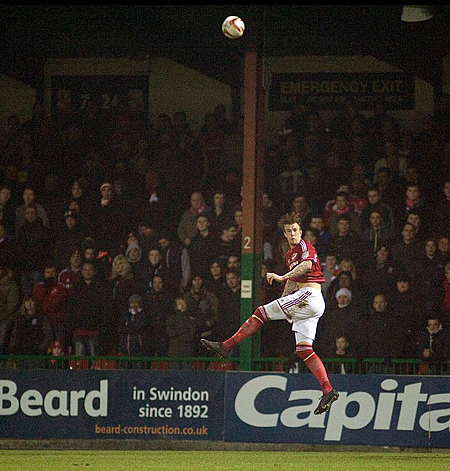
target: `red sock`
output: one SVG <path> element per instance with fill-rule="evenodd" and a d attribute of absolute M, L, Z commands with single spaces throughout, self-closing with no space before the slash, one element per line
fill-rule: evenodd
<path fill-rule="evenodd" d="M 268 321 L 267 317 L 263 308 L 264 307 L 258 307 L 250 318 L 247 319 L 233 336 L 221 343 L 226 351 L 230 351 L 234 347 L 242 342 L 242 341 L 251 336 L 258 330 L 261 328 L 264 323 Z"/>
<path fill-rule="evenodd" d="M 318 381 L 321 387 L 323 394 L 325 394 L 331 391 L 332 387 L 330 382 L 325 368 L 319 356 L 313 350 L 312 346 L 304 345 L 297 345 L 296 350 L 296 354 L 303 360 L 305 364 Z"/>

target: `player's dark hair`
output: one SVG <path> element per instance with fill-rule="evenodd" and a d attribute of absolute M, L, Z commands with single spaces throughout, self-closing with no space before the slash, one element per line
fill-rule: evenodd
<path fill-rule="evenodd" d="M 280 220 L 279 221 L 279 227 L 283 229 L 285 225 L 287 225 L 298 224 L 301 230 L 301 217 L 297 214 L 299 213 L 291 212 L 293 213 L 288 213 L 282 216 Z"/>

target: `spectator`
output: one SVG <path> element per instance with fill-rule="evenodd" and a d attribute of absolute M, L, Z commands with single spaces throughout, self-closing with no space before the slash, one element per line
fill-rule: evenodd
<path fill-rule="evenodd" d="M 138 240 L 139 244 L 142 249 L 142 254 L 144 259 L 146 259 L 151 248 L 157 246 L 157 241 L 156 226 L 150 219 L 146 218 L 140 222 L 138 229 Z"/>
<path fill-rule="evenodd" d="M 424 218 L 428 225 L 429 221 L 427 221 L 426 217 L 429 212 L 427 202 L 423 196 L 419 185 L 415 183 L 413 184 L 407 184 L 405 192 L 406 196 L 404 200 L 404 215 L 403 220 L 407 219 L 408 215 L 413 211 L 417 212 L 420 216 L 423 221 Z"/>
<path fill-rule="evenodd" d="M 87 232 L 89 225 L 89 214 L 87 210 L 87 206 L 88 206 L 85 200 L 82 205 L 80 201 L 74 199 L 74 200 L 70 201 L 67 206 L 62 208 L 65 210 L 64 214 L 70 212 L 76 215 L 77 224 L 83 231 Z"/>
<path fill-rule="evenodd" d="M 413 265 L 414 274 L 413 275 L 414 284 L 418 302 L 423 311 L 430 315 L 433 312 L 439 312 L 442 305 L 443 299 L 442 281 L 444 274 L 443 268 L 436 256 L 437 246 L 436 241 L 431 238 L 427 238 L 422 246 L 422 253 L 414 260 Z"/>
<path fill-rule="evenodd" d="M 145 311 L 149 316 L 149 324 L 146 345 L 148 355 L 153 356 L 166 356 L 168 347 L 166 329 L 166 323 L 168 315 L 172 312 L 174 303 L 174 297 L 165 286 L 163 278 L 159 275 L 155 275 L 152 281 L 152 285 L 149 291 L 143 295 L 143 306 Z"/>
<path fill-rule="evenodd" d="M 67 302 L 67 317 L 66 330 L 68 334 L 69 344 L 73 345 L 76 357 L 85 355 L 96 356 L 103 353 L 100 343 L 100 335 L 105 332 L 107 315 L 110 309 L 110 291 L 106 282 L 97 277 L 94 263 L 90 261 L 84 261 L 82 268 L 82 278 L 69 292 Z"/>
<path fill-rule="evenodd" d="M 226 134 L 230 134 L 233 131 L 234 127 L 230 120 L 228 119 L 226 106 L 222 103 L 215 105 L 214 112 L 215 117 L 216 115 L 217 123 L 218 127 Z"/>
<path fill-rule="evenodd" d="M 437 253 L 436 255 L 439 262 L 443 267 L 450 261 L 450 240 L 449 236 L 445 235 L 442 235 L 438 237 L 437 242 Z"/>
<path fill-rule="evenodd" d="M 16 220 L 15 208 L 11 200 L 11 191 L 10 187 L 5 184 L 0 184 L 0 222 L 4 227 L 9 237 L 14 238 L 16 234 L 15 227 L 15 218 Z"/>
<path fill-rule="evenodd" d="M 65 330 L 67 291 L 63 285 L 58 282 L 58 270 L 56 266 L 53 262 L 46 262 L 44 269 L 44 280 L 34 286 L 32 292 L 38 303 L 43 313 L 49 321 L 52 328 L 52 340 L 59 340 L 65 343 L 66 341 Z"/>
<path fill-rule="evenodd" d="M 225 278 L 226 284 L 219 299 L 220 309 L 220 315 L 216 324 L 214 335 L 216 337 L 218 336 L 228 338 L 238 329 L 240 324 L 241 286 L 241 279 L 240 272 L 233 269 L 225 271 Z"/>
<path fill-rule="evenodd" d="M 149 251 L 146 263 L 143 266 L 143 270 L 136 275 L 136 280 L 139 284 L 140 288 L 139 292 L 148 292 L 152 287 L 152 281 L 155 275 L 161 276 L 168 290 L 170 287 L 169 270 L 165 263 L 164 263 L 161 251 L 158 247 L 154 247 Z"/>
<path fill-rule="evenodd" d="M 404 197 L 404 187 L 393 179 L 393 175 L 391 171 L 388 167 L 380 167 L 375 173 L 375 177 L 374 186 L 378 189 L 380 196 L 380 201 L 390 207 L 393 211 L 394 223 L 395 227 L 401 225 L 403 221 L 402 217 L 403 213 L 403 209 L 399 203 Z"/>
<path fill-rule="evenodd" d="M 381 151 L 382 155 L 375 163 L 374 171 L 375 175 L 380 168 L 388 168 L 390 171 L 394 180 L 399 184 L 404 184 L 406 177 L 406 170 L 408 165 L 408 161 L 404 156 L 400 154 L 398 144 L 397 137 L 384 139 Z"/>
<path fill-rule="evenodd" d="M 85 191 L 83 186 L 78 180 L 74 180 L 70 188 L 70 192 L 65 204 L 64 207 L 68 207 L 71 202 L 73 201 L 77 201 L 82 207 L 86 200 L 86 196 Z"/>
<path fill-rule="evenodd" d="M 144 261 L 142 257 L 142 250 L 140 246 L 138 241 L 132 241 L 127 244 L 125 251 L 125 255 L 132 269 L 133 273 L 135 277 L 142 271 L 143 267 Z"/>
<path fill-rule="evenodd" d="M 166 330 L 168 338 L 168 356 L 185 357 L 190 357 L 194 356 L 195 350 L 195 342 L 198 337 L 197 324 L 192 312 L 188 310 L 188 306 L 187 302 L 182 296 L 178 296 L 175 300 L 175 305 L 170 314 L 168 315 L 166 325 Z"/>
<path fill-rule="evenodd" d="M 307 197 L 303 194 L 296 194 L 291 201 L 291 206 L 288 210 L 288 212 L 296 212 L 300 217 L 303 224 L 307 221 L 310 221 L 312 213 L 312 209 L 308 202 Z"/>
<path fill-rule="evenodd" d="M 224 191 L 218 188 L 213 194 L 213 205 L 209 209 L 204 212 L 199 214 L 203 214 L 210 220 L 210 230 L 216 237 L 220 236 L 221 228 L 225 221 L 232 220 L 233 216 L 232 210 L 226 202 L 226 196 Z"/>
<path fill-rule="evenodd" d="M 324 315 L 320 320 L 318 326 L 318 331 L 316 339 L 316 348 L 320 357 L 331 357 L 335 356 L 335 340 L 338 335 L 344 333 L 353 345 L 354 353 L 359 354 L 362 346 L 362 333 L 359 328 L 364 319 L 363 312 L 360 307 L 352 302 L 352 294 L 350 290 L 346 288 L 339 288 L 335 294 L 336 302 L 328 307 Z"/>
<path fill-rule="evenodd" d="M 20 248 L 18 244 L 13 235 L 12 236 L 7 233 L 5 225 L 0 221 L 0 266 L 5 265 L 9 266 L 13 271 L 15 279 L 20 279 L 20 272 L 21 266 L 20 261 L 21 259 Z"/>
<path fill-rule="evenodd" d="M 390 242 L 393 238 L 393 234 L 390 232 L 389 228 L 383 225 L 383 221 L 381 213 L 377 210 L 372 210 L 372 211 L 369 217 L 369 222 L 370 226 L 361 233 L 360 239 L 365 248 L 365 252 L 367 252 L 367 256 L 370 258 L 377 253 L 378 249 L 383 245 Z"/>
<path fill-rule="evenodd" d="M 200 273 L 205 280 L 209 274 L 209 267 L 213 259 L 215 258 L 217 250 L 217 237 L 214 236 L 210 230 L 210 222 L 208 217 L 204 212 L 197 217 L 197 234 L 192 238 L 191 243 L 188 247 L 188 251 L 191 268 L 191 272 Z"/>
<path fill-rule="evenodd" d="M 444 181 L 442 188 L 442 194 L 436 203 L 436 204 L 432 210 L 432 224 L 433 234 L 450 234 L 450 177 L 446 177 Z"/>
<path fill-rule="evenodd" d="M 203 213 L 209 209 L 205 202 L 203 194 L 199 191 L 195 191 L 191 194 L 190 201 L 190 207 L 183 212 L 177 228 L 177 235 L 180 240 L 186 247 L 190 245 L 192 239 L 197 233 L 197 219 L 198 215 Z"/>
<path fill-rule="evenodd" d="M 329 186 L 328 176 L 320 165 L 312 165 L 307 168 L 305 180 L 300 191 L 304 194 L 308 196 L 309 202 L 315 213 L 322 210 L 328 200 L 332 199 L 334 192 L 334 187 Z"/>
<path fill-rule="evenodd" d="M 374 109 L 372 115 L 368 120 L 368 128 L 370 141 L 373 146 L 376 146 L 385 139 L 393 138 L 398 135 L 401 127 L 397 119 L 388 113 L 386 102 L 382 99 L 375 101 Z"/>
<path fill-rule="evenodd" d="M 419 330 L 422 328 L 425 316 L 417 301 L 417 297 L 414 291 L 411 278 L 407 273 L 401 272 L 394 275 L 394 287 L 389 297 L 389 302 L 391 310 L 396 316 L 400 317 L 402 323 L 404 327 L 403 331 L 405 348 L 404 356 L 408 358 L 415 358 L 415 346 Z"/>
<path fill-rule="evenodd" d="M 238 237 L 242 237 L 242 228 L 244 220 L 243 209 L 242 211 L 242 206 L 243 205 L 239 204 L 233 208 L 233 219 L 235 222 L 237 226 L 238 233 Z"/>
<path fill-rule="evenodd" d="M 262 196 L 262 207 L 263 212 L 262 216 L 263 230 L 263 242 L 269 242 L 273 244 L 278 232 L 278 209 L 274 203 L 273 196 L 267 191 L 265 191 Z"/>
<path fill-rule="evenodd" d="M 90 237 L 87 237 L 82 244 L 81 253 L 82 261 L 91 261 L 95 266 L 96 271 L 96 275 L 103 280 L 106 281 L 108 280 L 110 275 L 111 269 L 112 258 L 109 253 L 102 249 L 99 249 L 95 240 Z"/>
<path fill-rule="evenodd" d="M 363 282 L 364 288 L 369 298 L 372 300 L 376 293 L 380 291 L 389 295 L 394 286 L 396 276 L 399 271 L 395 263 L 390 255 L 389 247 L 385 244 L 380 244 L 376 251 L 374 256 L 369 259 L 364 269 Z"/>
<path fill-rule="evenodd" d="M 49 223 L 48 224 L 53 234 L 57 233 L 62 225 L 60 216 L 61 212 L 61 190 L 62 184 L 60 176 L 55 173 L 46 173 L 44 180 L 44 184 L 42 189 L 38 187 L 40 189 L 39 198 L 40 203 L 46 210 Z"/>
<path fill-rule="evenodd" d="M 147 350 L 145 343 L 149 320 L 148 313 L 144 312 L 142 297 L 138 294 L 134 294 L 129 297 L 129 306 L 128 310 L 122 313 L 118 318 L 117 331 L 119 335 L 118 354 L 128 356 L 143 356 Z"/>
<path fill-rule="evenodd" d="M 11 203 L 14 209 L 14 221 L 15 219 L 15 212 L 17 207 L 23 203 L 22 195 L 23 193 L 23 186 L 21 182 L 19 182 L 18 175 L 17 167 L 14 163 L 9 163 L 4 169 L 3 184 L 10 188 L 11 192 Z M 14 226 L 14 232 L 16 229 Z"/>
<path fill-rule="evenodd" d="M 158 245 L 160 249 L 163 261 L 168 270 L 167 281 L 168 288 L 176 295 L 184 292 L 188 287 L 191 277 L 191 267 L 189 255 L 187 248 L 183 246 L 180 242 L 173 240 L 169 232 L 161 231 L 158 237 Z"/>
<path fill-rule="evenodd" d="M 331 236 L 335 236 L 338 232 L 337 223 L 340 217 L 344 214 L 348 216 L 350 223 L 350 231 L 358 236 L 361 232 L 361 227 L 360 216 L 354 210 L 349 202 L 349 194 L 345 191 L 339 191 L 336 196 L 335 203 L 329 210 L 328 215 L 325 211 L 324 218 Z"/>
<path fill-rule="evenodd" d="M 331 235 L 328 230 L 325 226 L 322 215 L 316 212 L 317 213 L 312 213 L 309 222 L 309 228 L 313 229 L 317 229 L 319 232 L 319 236 L 316 246 L 321 253 L 327 252 L 328 244 L 331 238 Z"/>
<path fill-rule="evenodd" d="M 16 355 L 46 355 L 50 344 L 52 340 L 52 331 L 49 320 L 43 314 L 37 301 L 32 294 L 24 295 L 23 300 L 19 308 L 18 313 L 15 319 L 11 337 L 10 352 Z"/>
<path fill-rule="evenodd" d="M 83 227 L 79 224 L 78 215 L 75 211 L 67 211 L 64 215 L 64 220 L 65 224 L 63 229 L 55 234 L 54 253 L 54 257 L 55 263 L 59 270 L 61 270 L 66 267 L 71 255 L 76 248 L 80 248 L 87 235 Z"/>
<path fill-rule="evenodd" d="M 347 139 L 354 134 L 361 134 L 363 135 L 367 133 L 368 126 L 367 119 L 358 109 L 356 103 L 351 99 L 347 99 L 344 104 L 342 109 L 331 122 L 330 129 L 333 135 L 337 136 L 346 140 Z"/>
<path fill-rule="evenodd" d="M 237 253 L 241 253 L 241 241 L 237 237 L 237 227 L 235 221 L 229 221 L 224 223 L 217 245 L 217 257 L 222 260 L 225 265 L 229 256 Z"/>
<path fill-rule="evenodd" d="M 339 268 L 336 257 L 333 253 L 327 253 L 325 257 L 325 262 L 322 266 L 322 271 L 325 281 L 322 285 L 322 292 L 325 299 L 327 298 L 327 291 L 331 283 L 336 277 L 339 272 Z"/>
<path fill-rule="evenodd" d="M 45 227 L 50 228 L 49 220 L 46 209 L 40 204 L 36 201 L 36 197 L 35 190 L 29 187 L 25 187 L 22 196 L 23 200 L 23 204 L 22 204 L 16 208 L 15 219 L 15 232 L 17 236 L 19 229 L 23 226 L 26 221 L 26 209 L 31 206 L 36 207 L 37 216 Z"/>
<path fill-rule="evenodd" d="M 337 358 L 347 359 L 355 357 L 352 351 L 352 347 L 349 338 L 344 334 L 337 334 L 335 341 L 335 352 L 333 356 Z M 346 362 L 340 363 L 339 374 L 347 374 L 347 366 Z"/>
<path fill-rule="evenodd" d="M 386 362 L 384 366 L 388 368 L 390 360 L 394 358 L 400 358 L 404 353 L 404 327 L 399 317 L 389 308 L 385 293 L 378 293 L 373 298 L 373 303 L 368 316 L 362 327 L 365 338 L 362 353 L 364 358 L 384 358 Z"/>
<path fill-rule="evenodd" d="M 69 260 L 69 264 L 59 272 L 58 277 L 58 283 L 63 285 L 67 292 L 81 279 L 81 274 L 82 260 L 80 251 L 77 247 L 70 256 Z"/>
<path fill-rule="evenodd" d="M 205 286 L 217 296 L 220 300 L 221 296 L 226 284 L 225 275 L 225 270 L 223 260 L 217 258 L 212 260 L 209 264 L 209 270 L 208 274 L 205 279 Z"/>
<path fill-rule="evenodd" d="M 186 300 L 189 311 L 195 319 L 197 323 L 197 330 L 198 336 L 194 345 L 200 345 L 199 338 L 204 338 L 211 339 L 214 331 L 214 327 L 219 317 L 219 299 L 213 292 L 208 290 L 204 284 L 204 280 L 201 275 L 194 274 L 191 281 L 190 289 L 183 294 L 183 298 Z M 195 354 L 199 354 L 197 347 L 195 350 Z"/>
<path fill-rule="evenodd" d="M 425 366 L 422 370 L 422 373 L 427 374 L 440 374 L 442 365 L 442 363 L 450 358 L 450 336 L 446 327 L 444 327 L 439 316 L 434 314 L 429 316 L 426 322 L 426 328 L 423 328 L 419 333 L 417 343 L 417 357 L 425 362 Z"/>
<path fill-rule="evenodd" d="M 25 208 L 25 221 L 18 231 L 17 238 L 22 257 L 21 289 L 23 294 L 31 294 L 34 285 L 43 280 L 43 272 L 45 261 L 51 258 L 53 251 L 53 242 L 49 228 L 43 225 L 42 221 L 37 214 L 37 208 L 35 204 L 31 204 Z"/>
<path fill-rule="evenodd" d="M 105 344 L 103 349 L 107 353 L 117 353 L 118 339 L 114 334 L 118 322 L 119 316 L 129 308 L 129 297 L 134 294 L 139 294 L 143 292 L 139 283 L 135 278 L 130 264 L 124 254 L 119 254 L 113 259 L 109 281 L 111 296 L 111 301 L 110 318 L 107 323 L 106 328 L 110 335 L 104 335 Z"/>
<path fill-rule="evenodd" d="M 223 152 L 226 134 L 223 131 L 215 113 L 207 113 L 204 118 L 204 123 L 200 132 L 197 136 L 197 141 L 201 149 L 204 161 L 204 176 L 202 180 L 202 187 L 206 188 L 213 187 L 222 181 L 225 169 Z"/>
<path fill-rule="evenodd" d="M 415 230 L 415 236 L 418 242 L 421 243 L 425 240 L 427 231 L 426 225 L 423 224 L 423 220 L 422 215 L 419 211 L 415 210 L 410 210 L 406 217 L 406 222 L 410 223 L 414 226 Z"/>
<path fill-rule="evenodd" d="M 360 284 L 356 284 L 352 275 L 349 271 L 342 270 L 338 273 L 336 277 L 331 283 L 327 291 L 326 300 L 327 306 L 331 306 L 336 305 L 336 294 L 339 289 L 344 288 L 348 289 L 352 295 L 352 303 L 360 307 L 360 309 L 365 309 L 366 305 L 366 296 L 363 288 Z"/>
<path fill-rule="evenodd" d="M 290 207 L 293 200 L 300 190 L 305 178 L 305 173 L 300 164 L 298 153 L 289 153 L 286 158 L 286 167 L 279 173 L 279 187 L 282 211 L 290 212 Z"/>
<path fill-rule="evenodd" d="M 336 226 L 337 228 L 337 233 L 331 237 L 328 247 L 328 251 L 331 251 L 335 253 L 339 263 L 344 258 L 349 258 L 358 263 L 362 255 L 361 243 L 358 236 L 351 232 L 351 222 L 348 214 L 342 214 L 338 217 Z"/>
<path fill-rule="evenodd" d="M 120 245 L 126 234 L 128 229 L 124 211 L 117 197 L 114 196 L 114 189 L 112 183 L 106 182 L 100 186 L 100 198 L 96 197 L 90 204 L 87 210 L 90 215 L 90 224 L 88 228 L 89 234 L 92 238 L 101 244 L 103 250 L 107 251 L 112 258 L 120 252 Z"/>
<path fill-rule="evenodd" d="M 11 268 L 5 265 L 0 265 L 0 355 L 4 355 L 8 353 L 8 348 L 12 331 L 17 314 L 17 310 L 20 302 L 20 287 L 14 278 L 14 274 Z"/>
<path fill-rule="evenodd" d="M 413 224 L 409 223 L 404 223 L 401 235 L 401 240 L 394 241 L 391 247 L 391 254 L 394 260 L 399 264 L 402 269 L 412 275 L 413 273 L 412 266 L 415 261 L 421 252 L 421 248 L 419 243 L 416 238 L 416 230 Z"/>
<path fill-rule="evenodd" d="M 382 217 L 382 221 L 381 225 L 383 229 L 385 228 L 387 232 L 394 236 L 395 233 L 394 216 L 392 208 L 386 204 L 381 201 L 381 195 L 378 187 L 371 187 L 367 192 L 368 203 L 366 207 L 362 209 L 361 214 L 361 226 L 363 231 L 370 228 L 370 223 L 369 219 L 371 214 L 373 210 L 377 210 Z"/>
<path fill-rule="evenodd" d="M 444 295 L 443 304 L 441 310 L 441 317 L 444 323 L 450 322 L 450 262 L 447 262 L 444 268 L 443 291 Z"/>

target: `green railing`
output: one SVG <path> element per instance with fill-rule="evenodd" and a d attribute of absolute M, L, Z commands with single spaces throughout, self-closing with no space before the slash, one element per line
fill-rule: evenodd
<path fill-rule="evenodd" d="M 179 370 L 194 371 L 198 370 L 221 371 L 227 371 L 240 370 L 239 357 L 223 359 L 215 357 L 144 357 L 106 356 L 86 357 L 62 356 L 56 357 L 48 356 L 4 355 L 0 357 L 0 369 L 59 369 L 82 370 L 109 370 L 113 369 L 142 370 Z M 440 363 L 425 363 L 421 360 L 415 359 L 393 359 L 389 361 L 379 358 L 364 358 L 359 360 L 354 358 L 324 358 L 323 361 L 329 374 L 387 374 L 410 375 L 450 375 L 450 360 Z M 260 357 L 253 360 L 252 371 L 307 373 L 310 372 L 302 362 L 294 362 L 282 357 Z"/>

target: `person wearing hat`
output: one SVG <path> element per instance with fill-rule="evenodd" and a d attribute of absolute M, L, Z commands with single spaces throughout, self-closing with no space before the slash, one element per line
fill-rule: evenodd
<path fill-rule="evenodd" d="M 146 354 L 147 349 L 145 343 L 146 335 L 149 324 L 149 315 L 144 310 L 142 297 L 136 293 L 130 296 L 128 301 L 129 305 L 128 310 L 120 315 L 117 324 L 117 330 L 119 338 L 118 354 L 126 356 L 141 356 Z"/>
<path fill-rule="evenodd" d="M 360 327 L 363 320 L 363 312 L 358 303 L 353 302 L 352 292 L 348 288 L 342 287 L 337 290 L 335 296 L 336 303 L 328 303 L 326 307 L 325 313 L 320 320 L 318 328 L 316 348 L 321 356 L 330 358 L 335 356 L 336 348 L 336 336 L 344 334 L 352 345 L 352 351 L 355 355 L 359 355 L 359 348 L 361 344 L 361 336 Z"/>
<path fill-rule="evenodd" d="M 125 251 L 125 255 L 131 266 L 134 276 L 142 269 L 144 262 L 142 258 L 142 250 L 140 246 L 138 241 L 131 241 L 127 246 Z"/>

